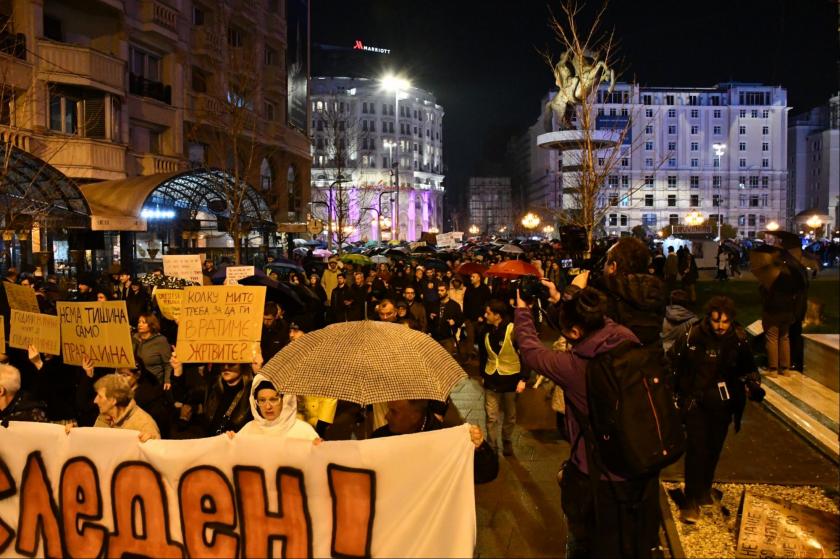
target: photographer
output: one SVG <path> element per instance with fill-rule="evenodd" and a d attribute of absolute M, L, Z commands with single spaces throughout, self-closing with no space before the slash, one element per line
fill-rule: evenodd
<path fill-rule="evenodd" d="M 745 332 L 735 322 L 735 305 L 731 298 L 717 295 L 708 302 L 704 319 L 700 324 L 692 326 L 686 334 L 677 340 L 669 353 L 677 381 L 677 391 L 685 417 L 687 444 L 685 460 L 685 503 L 681 511 L 681 519 L 688 524 L 699 520 L 699 506 L 712 504 L 711 490 L 715 471 L 730 424 L 734 418 L 736 433 L 739 429 L 749 389 L 751 399 L 760 400 L 763 396 L 759 376 Z"/>

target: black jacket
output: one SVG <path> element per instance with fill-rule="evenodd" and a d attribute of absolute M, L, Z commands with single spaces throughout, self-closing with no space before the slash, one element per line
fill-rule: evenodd
<path fill-rule="evenodd" d="M 466 287 L 464 298 L 464 306 L 463 310 L 465 318 L 471 321 L 475 321 L 480 317 L 484 315 L 485 309 L 487 304 L 491 298 L 490 290 L 488 286 L 482 283 L 477 287 L 470 285 Z"/>
<path fill-rule="evenodd" d="M 270 328 L 262 327 L 260 346 L 262 355 L 264 362 L 268 362 L 273 356 L 289 343 L 290 339 L 290 328 L 288 322 L 283 319 L 277 319 Z"/>
<path fill-rule="evenodd" d="M 0 411 L 0 422 L 4 427 L 10 421 L 47 422 L 48 419 L 44 410 L 45 406 L 43 402 L 37 401 L 24 392 L 20 391 L 15 396 L 6 408 Z"/>
<path fill-rule="evenodd" d="M 428 312 L 428 329 L 433 338 L 438 341 L 453 338 L 457 329 L 463 322 L 463 316 L 460 305 L 449 298 L 443 305 L 438 301 L 431 303 L 427 303 L 426 307 Z M 454 325 L 449 324 L 449 319 L 454 320 Z"/>
<path fill-rule="evenodd" d="M 612 276 L 606 276 L 592 285 L 607 294 L 607 316 L 616 322 L 632 330 L 641 342 L 646 345 L 659 342 L 662 323 L 665 316 L 666 300 L 666 289 L 662 280 L 652 274 L 623 274 L 619 273 Z"/>
<path fill-rule="evenodd" d="M 332 290 L 330 304 L 331 322 L 344 322 L 350 320 L 350 305 L 346 305 L 344 301 L 352 300 L 352 296 L 349 290 L 349 286 L 346 284 L 342 287 L 336 287 Z"/>

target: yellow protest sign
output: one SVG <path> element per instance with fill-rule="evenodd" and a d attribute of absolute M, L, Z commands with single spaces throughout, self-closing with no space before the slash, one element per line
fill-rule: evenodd
<path fill-rule="evenodd" d="M 179 317 L 181 309 L 181 303 L 184 291 L 180 289 L 168 289 L 156 288 L 153 294 L 161 313 L 166 319 L 176 321 Z"/>
<path fill-rule="evenodd" d="M 4 320 L 4 316 L 0 314 L 0 353 L 6 353 L 5 327 Z"/>
<path fill-rule="evenodd" d="M 198 254 L 190 255 L 166 255 L 162 256 L 163 261 L 164 273 L 167 276 L 184 279 L 201 284 L 202 280 L 202 262 Z"/>
<path fill-rule="evenodd" d="M 6 291 L 8 303 L 11 309 L 16 309 L 39 314 L 40 310 L 37 301 L 35 291 L 30 287 L 7 282 L 2 282 Z"/>
<path fill-rule="evenodd" d="M 32 344 L 41 352 L 53 355 L 60 355 L 60 326 L 58 316 L 22 311 L 17 309 L 11 309 L 11 319 L 10 326 L 9 347 L 26 349 Z"/>
<path fill-rule="evenodd" d="M 105 301 L 101 302 L 67 303 L 60 301 L 57 305 L 61 328 L 62 353 L 66 364 L 81 365 L 84 356 L 89 357 L 95 366 L 110 367 L 135 367 L 135 360 L 133 354 L 128 317 L 125 301 Z"/>
<path fill-rule="evenodd" d="M 185 287 L 182 301 L 177 344 L 177 356 L 182 363 L 251 363 L 259 347 L 266 288 L 262 286 L 201 286 L 203 287 Z"/>

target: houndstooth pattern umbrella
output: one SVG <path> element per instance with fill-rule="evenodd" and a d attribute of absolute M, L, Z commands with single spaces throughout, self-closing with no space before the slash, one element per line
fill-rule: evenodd
<path fill-rule="evenodd" d="M 441 345 L 429 336 L 402 325 L 375 321 L 355 321 L 334 324 L 309 333 L 287 345 L 262 368 L 261 373 L 269 378 L 281 392 L 299 395 L 312 395 L 338 398 L 364 405 L 403 399 L 426 399 L 445 400 L 455 384 L 466 377 L 464 370 Z"/>

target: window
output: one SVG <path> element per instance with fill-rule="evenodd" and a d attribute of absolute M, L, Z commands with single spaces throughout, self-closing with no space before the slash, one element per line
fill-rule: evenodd
<path fill-rule="evenodd" d="M 653 188 L 654 186 L 654 177 L 651 175 L 646 175 L 644 178 L 644 187 L 647 188 Z"/>
<path fill-rule="evenodd" d="M 699 142 L 691 142 L 690 146 L 690 150 L 695 152 L 698 151 L 699 151 Z"/>
<path fill-rule="evenodd" d="M 748 226 L 754 227 L 756 224 L 756 215 L 754 214 L 748 214 Z"/>
<path fill-rule="evenodd" d="M 644 197 L 644 206 L 647 207 L 653 207 L 654 205 L 654 196 L 651 194 L 646 194 Z"/>
<path fill-rule="evenodd" d="M 618 205 L 619 197 L 617 193 L 610 193 L 608 198 L 610 207 L 611 206 L 616 206 Z"/>
<path fill-rule="evenodd" d="M 713 129 L 713 134 L 716 135 L 721 135 L 722 131 L 721 126 L 714 126 Z"/>
<path fill-rule="evenodd" d="M 608 218 L 608 222 L 609 226 L 617 226 L 618 220 L 618 215 L 616 214 L 609 214 Z"/>
<path fill-rule="evenodd" d="M 762 168 L 768 168 L 770 167 L 770 163 L 768 158 L 763 158 L 761 164 Z"/>
<path fill-rule="evenodd" d="M 629 177 L 625 175 L 621 177 L 621 183 L 622 187 L 628 187 L 629 185 Z"/>
<path fill-rule="evenodd" d="M 678 128 L 674 125 L 669 125 L 668 128 L 668 134 L 676 134 L 676 128 Z"/>
<path fill-rule="evenodd" d="M 276 50 L 266 45 L 265 49 L 264 64 L 267 66 L 276 66 L 278 57 Z"/>
<path fill-rule="evenodd" d="M 674 225 L 678 225 L 679 223 L 679 218 L 678 214 L 669 214 L 669 224 L 673 226 Z"/>
<path fill-rule="evenodd" d="M 276 106 L 273 102 L 266 100 L 264 103 L 264 116 L 266 120 L 273 121 L 276 119 Z"/>
<path fill-rule="evenodd" d="M 692 125 L 690 128 L 690 133 L 693 135 L 695 135 L 699 133 L 699 126 L 695 125 Z"/>
<path fill-rule="evenodd" d="M 713 118 L 717 119 L 721 118 L 721 110 L 717 109 L 716 108 L 713 112 Z M 713 101 L 717 99 L 717 97 L 713 97 Z"/>
<path fill-rule="evenodd" d="M 744 158 L 740 158 L 739 161 L 739 168 L 746 168 L 747 164 L 746 163 L 746 159 Z"/>
<path fill-rule="evenodd" d="M 742 152 L 747 150 L 747 146 L 746 142 L 739 142 L 739 151 L 741 151 Z"/>
<path fill-rule="evenodd" d="M 762 118 L 767 119 L 765 118 L 769 118 L 769 110 L 765 109 L 763 110 L 762 111 Z"/>
<path fill-rule="evenodd" d="M 670 151 L 672 152 L 676 150 L 676 142 L 670 141 L 672 142 L 668 142 L 667 147 L 668 145 L 668 151 Z"/>
<path fill-rule="evenodd" d="M 615 175 L 610 175 L 608 178 L 608 184 L 610 188 L 617 188 L 619 183 L 619 177 Z"/>
<path fill-rule="evenodd" d="M 769 143 L 767 142 L 763 142 L 762 145 L 762 151 L 765 152 L 769 151 Z"/>
<path fill-rule="evenodd" d="M 769 202 L 769 198 L 767 194 L 764 194 L 760 195 L 760 206 L 763 207 L 767 207 Z"/>
<path fill-rule="evenodd" d="M 692 109 L 690 112 L 690 117 L 693 118 L 699 118 L 699 110 L 695 109 Z M 692 97 L 695 99 L 696 99 L 696 97 Z"/>
<path fill-rule="evenodd" d="M 653 158 L 645 158 L 645 168 L 653 168 L 654 165 Z"/>
<path fill-rule="evenodd" d="M 699 199 L 699 195 L 693 194 L 691 195 L 690 196 L 690 206 L 695 208 L 699 206 L 700 204 Z"/>
<path fill-rule="evenodd" d="M 676 188 L 677 186 L 677 177 L 672 175 L 667 176 L 667 184 L 668 188 Z"/>
<path fill-rule="evenodd" d="M 769 133 L 769 127 L 767 126 L 763 126 L 762 129 L 762 134 L 764 135 L 768 135 Z"/>
<path fill-rule="evenodd" d="M 721 195 L 716 194 L 712 196 L 712 203 L 713 207 L 720 207 L 721 205 Z"/>
<path fill-rule="evenodd" d="M 744 194 L 740 194 L 739 197 L 739 207 L 743 207 L 742 208 L 747 206 L 748 200 L 747 196 Z"/>
<path fill-rule="evenodd" d="M 233 26 L 229 26 L 227 36 L 228 45 L 232 47 L 238 48 L 244 46 L 244 35 L 240 30 Z"/>
<path fill-rule="evenodd" d="M 765 177 L 761 177 L 761 188 L 769 188 L 769 177 L 763 176 Z"/>
<path fill-rule="evenodd" d="M 759 113 L 758 110 L 754 109 L 752 110 L 751 111 L 751 115 L 750 113 L 751 118 L 758 118 Z"/>
<path fill-rule="evenodd" d="M 739 118 L 746 118 L 747 111 L 745 109 L 741 109 L 740 111 L 739 109 Z"/>
<path fill-rule="evenodd" d="M 674 95 L 666 95 L 665 98 L 665 104 L 668 105 L 674 105 Z"/>
<path fill-rule="evenodd" d="M 205 14 L 204 10 L 200 7 L 194 5 L 192 12 L 192 24 L 196 26 L 204 25 L 205 21 Z"/>
<path fill-rule="evenodd" d="M 651 125 L 646 125 L 645 128 L 645 134 L 653 134 L 653 126 Z"/>
<path fill-rule="evenodd" d="M 653 143 L 652 141 L 649 141 L 645 142 L 645 150 L 648 151 L 652 151 L 653 149 Z"/>
<path fill-rule="evenodd" d="M 621 160 L 621 166 L 624 167 L 629 167 L 629 158 L 627 157 L 622 157 Z"/>
<path fill-rule="evenodd" d="M 646 213 L 642 215 L 642 224 L 648 227 L 652 228 L 656 226 L 657 219 L 656 218 L 656 214 L 652 213 Z"/>
<path fill-rule="evenodd" d="M 667 113 L 668 118 L 676 118 L 676 110 L 674 109 L 669 109 Z"/>
<path fill-rule="evenodd" d="M 690 188 L 699 188 L 699 176 L 693 175 L 694 176 L 690 176 Z"/>
<path fill-rule="evenodd" d="M 648 118 L 652 118 L 653 116 L 653 110 L 651 109 L 645 109 L 645 117 Z"/>
<path fill-rule="evenodd" d="M 49 116 L 49 126 L 51 130 L 71 134 L 76 134 L 78 126 L 78 106 L 79 100 L 66 94 L 54 93 L 50 93 Z"/>
<path fill-rule="evenodd" d="M 757 195 L 751 195 L 749 198 L 749 207 L 753 208 L 759 206 L 759 196 Z"/>
<path fill-rule="evenodd" d="M 721 187 L 722 177 L 718 175 L 716 175 L 712 177 L 712 187 L 715 188 L 719 188 Z"/>
<path fill-rule="evenodd" d="M 667 203 L 668 207 L 676 207 L 677 203 L 676 202 L 676 195 L 672 194 L 667 196 Z"/>
<path fill-rule="evenodd" d="M 157 82 L 161 82 L 161 58 L 158 56 L 134 47 L 130 47 L 130 62 L 131 64 L 130 73 L 148 80 Z"/>
<path fill-rule="evenodd" d="M 191 84 L 193 91 L 201 93 L 205 93 L 207 90 L 207 83 L 206 85 L 207 78 L 204 72 L 196 67 L 192 67 L 191 72 Z"/>
<path fill-rule="evenodd" d="M 690 163 L 691 168 L 699 168 L 699 159 L 697 158 L 691 158 Z"/>
<path fill-rule="evenodd" d="M 739 226 L 744 226 L 746 223 L 746 216 L 742 214 L 738 216 L 738 222 Z"/>
<path fill-rule="evenodd" d="M 367 114 L 368 112 L 368 104 L 367 102 L 363 102 L 362 107 L 362 112 L 363 114 Z"/>
<path fill-rule="evenodd" d="M 672 168 L 674 168 L 677 166 L 677 162 L 676 158 L 669 158 L 668 162 L 668 166 Z"/>
<path fill-rule="evenodd" d="M 721 164 L 721 159 L 719 156 L 715 156 L 713 159 L 713 167 L 716 168 L 720 168 Z"/>

